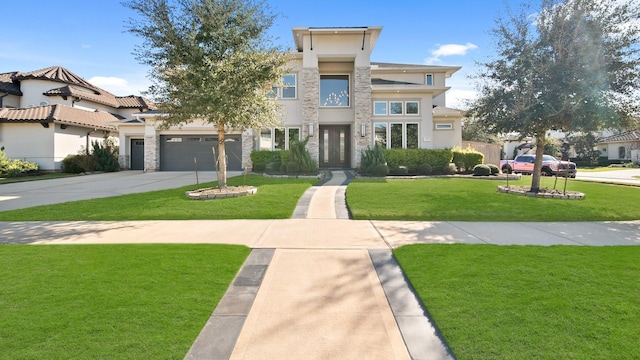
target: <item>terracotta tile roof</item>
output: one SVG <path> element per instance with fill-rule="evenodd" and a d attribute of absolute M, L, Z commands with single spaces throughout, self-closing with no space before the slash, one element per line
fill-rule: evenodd
<path fill-rule="evenodd" d="M 140 96 L 130 95 L 131 96 L 116 97 L 120 108 L 128 108 L 149 109 L 153 110 L 157 108 L 154 103 L 144 97 Z"/>
<path fill-rule="evenodd" d="M 109 113 L 101 111 L 88 111 L 63 105 L 58 104 L 52 105 L 16 109 L 10 108 L 0 109 L 0 123 L 15 122 L 50 123 L 56 123 L 108 130 L 116 130 L 116 127 L 108 123 L 117 122 L 119 118 Z"/>
<path fill-rule="evenodd" d="M 18 81 L 26 79 L 37 79 L 48 80 L 67 84 L 78 85 L 95 91 L 99 93 L 103 91 L 82 78 L 63 67 L 59 66 L 53 66 L 48 68 L 27 72 L 18 72 L 13 78 Z"/>
<path fill-rule="evenodd" d="M 19 83 L 13 79 L 13 78 L 17 72 L 10 72 L 6 73 L 0 73 L 0 92 L 2 92 L 20 96 L 22 95 L 20 88 Z"/>
<path fill-rule="evenodd" d="M 632 130 L 634 131 L 629 131 L 603 138 L 599 139 L 598 142 L 600 143 L 623 142 L 629 142 L 640 141 L 640 130 Z"/>

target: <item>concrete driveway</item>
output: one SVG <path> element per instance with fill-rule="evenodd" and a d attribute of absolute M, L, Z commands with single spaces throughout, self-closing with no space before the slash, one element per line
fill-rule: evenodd
<path fill-rule="evenodd" d="M 4 211 L 72 201 L 106 197 L 174 188 L 217 180 L 217 172 L 199 172 L 197 176 L 195 172 L 163 172 L 122 171 L 118 172 L 95 174 L 55 179 L 43 180 L 0 185 L 0 211 Z M 242 172 L 228 172 L 228 177 L 237 176 Z"/>
<path fill-rule="evenodd" d="M 583 172 L 579 168 L 575 179 L 586 181 L 591 181 L 609 183 L 632 185 L 640 186 L 640 169 L 629 169 L 594 172 Z"/>

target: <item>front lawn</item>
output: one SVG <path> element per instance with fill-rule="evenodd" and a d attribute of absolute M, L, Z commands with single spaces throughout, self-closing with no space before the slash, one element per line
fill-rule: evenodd
<path fill-rule="evenodd" d="M 568 200 L 535 198 L 497 192 L 497 186 L 507 183 L 503 181 L 468 178 L 426 178 L 428 179 L 404 180 L 390 179 L 384 180 L 356 179 L 347 186 L 347 201 L 354 219 L 389 220 L 446 221 L 616 221 L 640 219 L 640 187 L 621 186 L 569 180 L 567 190 L 583 192 L 587 196 L 582 200 Z M 518 181 L 509 181 L 510 185 L 530 185 L 532 177 L 524 176 Z M 544 178 L 541 183 L 542 187 L 553 188 L 554 178 Z M 558 189 L 563 189 L 564 180 L 558 179 Z"/>
<path fill-rule="evenodd" d="M 558 246 L 550 247 L 471 245 L 411 245 L 394 250 L 394 254 L 454 353 L 460 359 L 637 359 L 640 352 L 640 281 L 640 247 L 577 247 Z"/>
<path fill-rule="evenodd" d="M 272 178 L 249 174 L 246 178 L 242 176 L 228 179 L 228 185 L 249 185 L 259 188 L 255 195 L 233 198 L 210 200 L 193 200 L 185 197 L 185 191 L 208 187 L 217 186 L 215 182 L 172 189 L 125 195 L 113 197 L 79 201 L 0 212 L 0 221 L 69 221 L 98 220 L 108 221 L 129 220 L 186 220 L 209 219 L 277 219 L 290 218 L 301 195 L 318 180 L 311 178 Z"/>
<path fill-rule="evenodd" d="M 250 251 L 247 247 L 223 245 L 109 245 L 21 246 L 5 245 L 0 248 L 0 359 L 181 359 L 186 354 Z"/>

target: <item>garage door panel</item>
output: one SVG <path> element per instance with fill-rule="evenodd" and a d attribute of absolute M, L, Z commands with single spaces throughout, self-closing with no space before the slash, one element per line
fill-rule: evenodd
<path fill-rule="evenodd" d="M 196 161 L 198 170 L 205 171 L 215 171 L 214 154 L 212 148 L 217 152 L 218 148 L 217 136 L 203 135 L 181 135 L 173 136 L 167 135 L 161 137 L 161 152 L 160 157 L 161 161 L 160 168 L 164 171 L 195 171 Z M 242 170 L 241 153 L 242 149 L 240 136 L 228 136 L 228 139 L 225 143 L 225 150 L 227 154 L 228 164 L 228 170 Z"/>

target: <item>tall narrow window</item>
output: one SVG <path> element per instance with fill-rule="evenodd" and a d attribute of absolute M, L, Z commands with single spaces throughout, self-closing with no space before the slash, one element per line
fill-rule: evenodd
<path fill-rule="evenodd" d="M 289 143 L 290 145 L 291 141 L 299 141 L 300 139 L 300 129 L 298 128 L 290 128 L 288 129 L 289 133 L 288 140 L 289 138 Z"/>
<path fill-rule="evenodd" d="M 281 97 L 284 99 L 295 99 L 296 97 L 296 75 L 294 74 L 283 75 L 283 84 Z"/>
<path fill-rule="evenodd" d="M 387 148 L 387 124 L 385 123 L 375 123 L 374 125 L 375 137 L 375 142 L 379 145 L 384 148 Z"/>
<path fill-rule="evenodd" d="M 327 107 L 349 107 L 349 75 L 320 75 L 320 106 Z"/>
<path fill-rule="evenodd" d="M 274 145 L 274 150 L 285 150 L 285 129 L 281 128 L 276 128 L 274 131 L 274 135 L 275 140 Z"/>
<path fill-rule="evenodd" d="M 417 149 L 419 144 L 419 137 L 418 124 L 416 123 L 407 123 L 406 126 L 406 148 L 409 149 Z"/>
<path fill-rule="evenodd" d="M 329 130 L 327 129 L 325 129 L 323 135 L 323 147 L 324 163 L 328 163 L 329 161 Z"/>
<path fill-rule="evenodd" d="M 270 151 L 272 150 L 272 146 L 271 129 L 261 129 L 260 134 L 260 150 L 265 150 Z"/>
<path fill-rule="evenodd" d="M 433 75 L 431 74 L 426 74 L 425 79 L 425 85 L 429 86 L 433 86 Z"/>
<path fill-rule="evenodd" d="M 393 123 L 390 128 L 391 136 L 390 142 L 391 144 L 390 148 L 403 148 L 403 124 L 399 123 Z"/>

